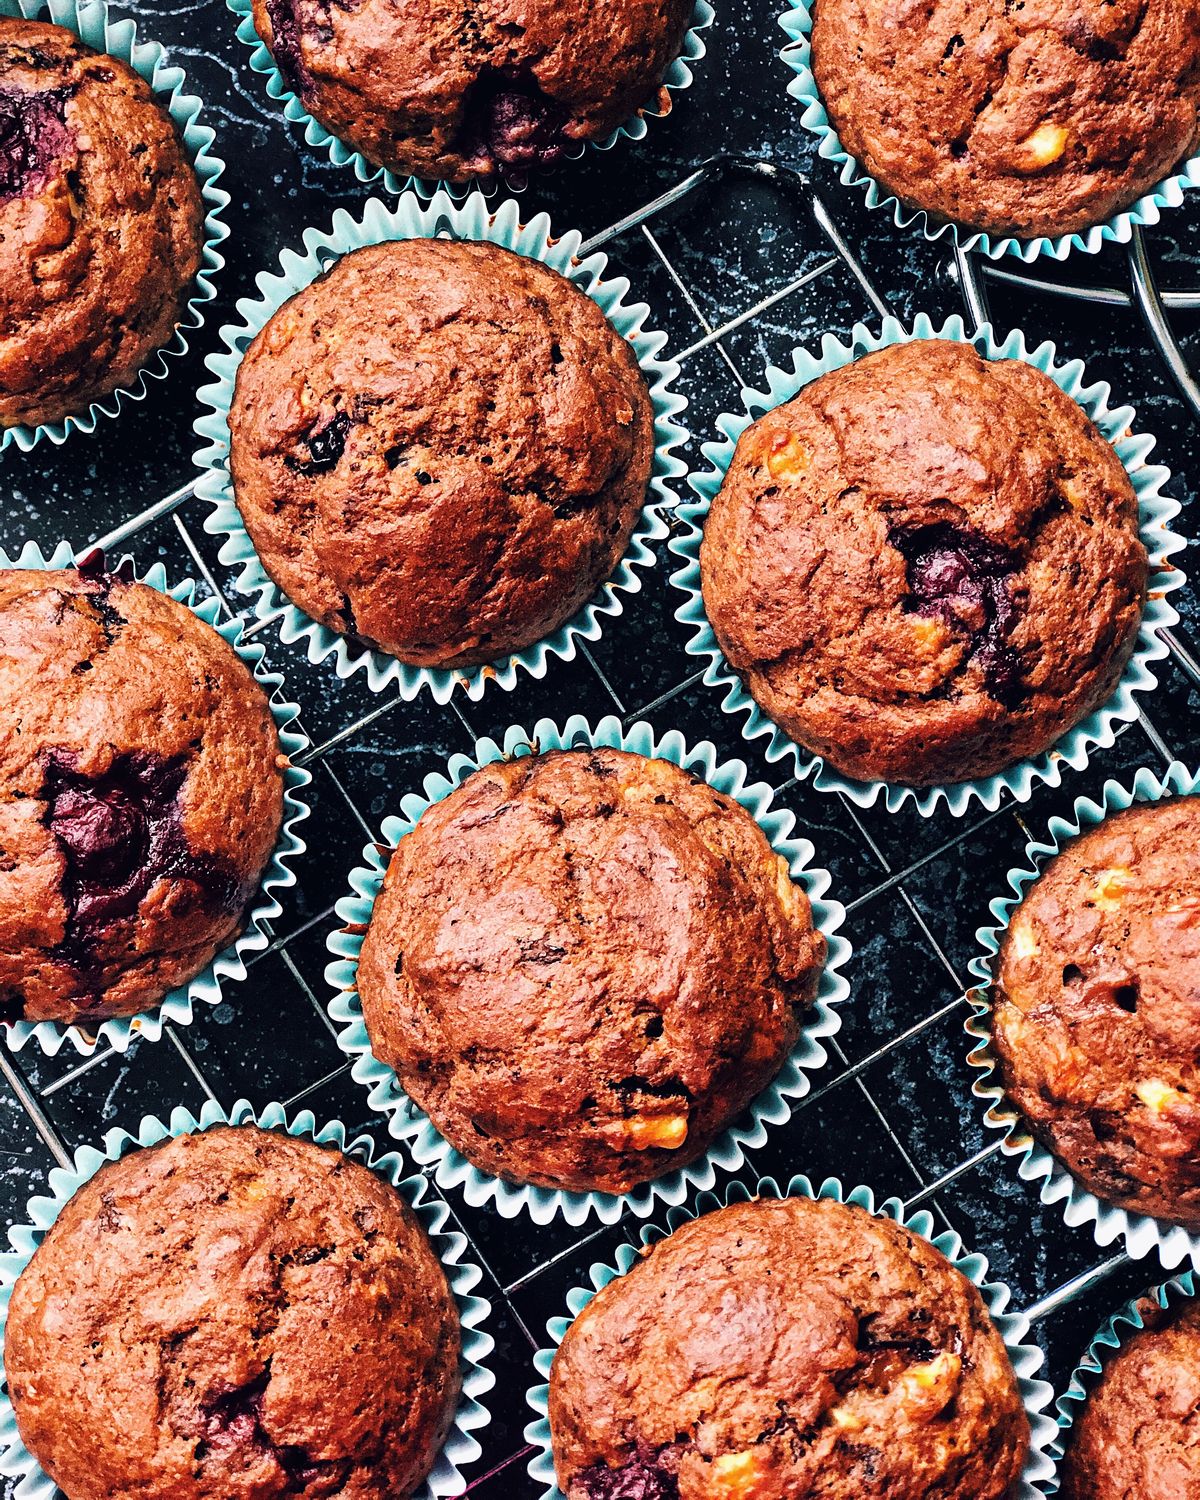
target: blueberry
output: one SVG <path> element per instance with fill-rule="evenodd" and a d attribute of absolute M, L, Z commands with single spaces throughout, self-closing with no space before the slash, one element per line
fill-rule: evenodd
<path fill-rule="evenodd" d="M 908 565 L 908 584 L 916 612 L 969 634 L 972 658 L 982 669 L 989 694 L 1009 704 L 1020 694 L 1020 661 L 1008 640 L 1020 616 L 1011 591 L 1011 577 L 1020 565 L 1016 554 L 977 531 L 943 522 L 925 526 L 894 528 L 888 542 L 903 555 Z"/>
<path fill-rule="evenodd" d="M 670 1450 L 656 1451 L 645 1445 L 639 1445 L 633 1457 L 619 1468 L 596 1465 L 580 1473 L 572 1484 L 572 1500 L 578 1495 L 585 1500 L 678 1500 L 678 1478 L 663 1464 L 664 1457 Z"/>
<path fill-rule="evenodd" d="M 273 36 L 272 53 L 286 82 L 303 98 L 312 83 L 309 74 L 303 62 L 301 48 L 301 28 L 295 0 L 265 0 Z"/>
<path fill-rule="evenodd" d="M 485 70 L 472 87 L 465 112 L 462 134 L 464 156 L 486 155 L 493 164 L 507 172 L 517 174 L 554 165 L 563 157 L 567 144 L 563 131 L 570 113 L 547 95 L 527 69 Z"/>
<path fill-rule="evenodd" d="M 45 823 L 65 858 L 62 894 L 68 910 L 67 930 L 57 955 L 75 968 L 85 992 L 97 993 L 104 988 L 104 975 L 94 956 L 114 922 L 132 915 L 155 882 L 161 878 L 190 881 L 198 886 L 210 912 L 233 915 L 240 911 L 249 893 L 225 860 L 190 849 L 180 821 L 179 795 L 187 774 L 186 757 L 167 758 L 145 750 L 116 757 L 106 773 L 93 777 L 77 770 L 77 757 L 69 751 L 51 750 L 45 757 L 42 793 Z"/>
<path fill-rule="evenodd" d="M 65 109 L 71 91 L 60 89 L 29 92 L 0 88 L 0 202 L 23 196 L 33 188 L 41 187 L 54 163 L 65 154 L 71 143 L 71 136 L 65 124 Z"/>
<path fill-rule="evenodd" d="M 286 463 L 295 471 L 306 476 L 327 472 L 335 467 L 343 454 L 350 425 L 350 416 L 344 412 L 338 412 L 322 427 L 313 429 L 304 440 L 310 456 L 306 459 L 287 458 Z"/>

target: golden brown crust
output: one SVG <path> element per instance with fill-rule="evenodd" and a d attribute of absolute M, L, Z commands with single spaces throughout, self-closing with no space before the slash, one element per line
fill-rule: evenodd
<path fill-rule="evenodd" d="M 568 1329 L 550 1372 L 549 1414 L 557 1476 L 568 1500 L 776 1500 L 861 1500 L 869 1493 L 900 1500 L 1001 1500 L 1020 1474 L 1029 1445 L 1029 1427 L 1007 1351 L 976 1289 L 928 1243 L 888 1220 L 830 1201 L 763 1199 L 717 1211 L 685 1224 L 595 1297 Z"/>
<path fill-rule="evenodd" d="M 925 785 L 986 776 L 1045 749 L 1112 694 L 1135 643 L 1148 577 L 1135 493 L 1119 458 L 1076 403 L 1036 368 L 1019 361 L 984 361 L 968 346 L 942 340 L 919 340 L 886 348 L 819 379 L 746 429 L 707 520 L 700 558 L 704 602 L 723 652 L 761 706 L 794 739 L 849 776 Z"/>
<path fill-rule="evenodd" d="M 187 608 L 146 585 L 78 571 L 0 571 L 0 1018 L 5 1019 L 84 1021 L 137 1013 L 192 977 L 233 940 L 278 836 L 283 806 L 282 757 L 267 696 L 231 646 Z"/>
<path fill-rule="evenodd" d="M 1079 232 L 1130 205 L 1196 149 L 1200 139 L 1200 3 L 1196 0 L 1035 0 L 928 0 L 913 6 L 890 0 L 817 0 L 813 32 L 813 73 L 842 142 L 867 170 L 908 205 L 975 228 L 1025 237 Z"/>
<path fill-rule="evenodd" d="M 352 7 L 321 0 L 254 0 L 254 22 L 286 79 L 320 122 L 372 161 L 425 179 L 465 182 L 474 174 L 519 173 L 556 161 L 573 142 L 603 138 L 654 97 L 664 70 L 679 52 L 692 0 L 609 0 L 604 6 L 538 0 L 474 0 L 468 8 L 454 0 L 365 0 Z"/>
<path fill-rule="evenodd" d="M 634 353 L 590 298 L 553 270 L 493 245 L 410 239 L 357 250 L 282 307 L 256 337 L 239 369 L 231 418 L 231 469 L 238 506 L 266 570 L 295 603 L 330 629 L 351 633 L 417 666 L 460 666 L 489 661 L 530 645 L 564 623 L 589 599 L 623 554 L 644 501 L 653 461 L 653 407 Z"/>
<path fill-rule="evenodd" d="M 68 1203 L 13 1288 L 4 1349 L 5 1367 L 21 1437 L 42 1468 L 75 1500 L 265 1500 L 284 1495 L 311 1500 L 400 1500 L 414 1491 L 436 1457 L 453 1417 L 460 1385 L 458 1313 L 443 1271 L 423 1231 L 401 1198 L 381 1177 L 337 1151 L 245 1125 L 182 1136 L 103 1167 Z"/>
<path fill-rule="evenodd" d="M 484 767 L 427 812 L 394 853 L 361 953 L 357 980 L 373 1049 L 447 1138 L 478 1167 L 513 1181 L 618 1193 L 696 1158 L 777 1072 L 799 1033 L 801 1009 L 813 998 L 825 954 L 824 940 L 813 928 L 809 903 L 747 811 L 670 763 L 602 749 L 525 757 Z"/>
<path fill-rule="evenodd" d="M 1072 1431 L 1063 1465 L 1062 1500 L 1190 1500 L 1200 1492 L 1200 1439 L 1194 1418 L 1200 1407 L 1200 1310 L 1193 1301 L 1168 1314 L 1147 1298 L 1141 1304 L 1145 1329 L 1129 1333 L 1122 1347 L 1107 1361 L 1103 1376 L 1089 1395 Z"/>
<path fill-rule="evenodd" d="M 1014 914 L 1001 949 L 994 1021 L 995 1043 L 1007 1092 L 1044 1144 L 1093 1192 L 1124 1208 L 1200 1228 L 1200 851 L 1200 797 L 1137 806 L 1116 814 L 1072 842 L 1046 867 Z"/>
<path fill-rule="evenodd" d="M 20 161 L 0 162 L 0 427 L 56 421 L 131 381 L 153 351 L 169 341 L 200 265 L 204 211 L 196 174 L 171 119 L 148 84 L 118 59 L 94 52 L 63 27 L 0 16 L 0 117 L 31 142 Z"/>

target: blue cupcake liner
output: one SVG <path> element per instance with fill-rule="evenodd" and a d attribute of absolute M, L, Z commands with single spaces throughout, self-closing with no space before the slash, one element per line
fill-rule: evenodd
<path fill-rule="evenodd" d="M 989 906 L 995 925 L 980 927 L 976 936 L 984 951 L 971 960 L 970 971 L 982 983 L 968 994 L 974 1012 L 964 1025 L 974 1044 L 967 1061 L 979 1074 L 971 1091 L 986 1104 L 985 1125 L 1003 1133 L 1002 1152 L 1018 1158 L 1018 1174 L 1024 1182 L 1041 1183 L 1040 1200 L 1045 1204 L 1061 1203 L 1065 1222 L 1072 1228 L 1090 1226 L 1097 1246 L 1106 1247 L 1120 1240 L 1133 1260 L 1155 1253 L 1168 1270 L 1186 1261 L 1200 1270 L 1200 1233 L 1109 1205 L 1084 1188 L 1049 1151 L 1039 1144 L 1004 1091 L 998 1059 L 992 1050 L 991 993 L 999 951 L 1013 914 L 1049 860 L 1081 832 L 1096 827 L 1111 814 L 1139 803 L 1154 803 L 1168 796 L 1200 796 L 1200 775 L 1175 761 L 1161 778 L 1147 768 L 1138 770 L 1129 789 L 1113 779 L 1105 783 L 1100 804 L 1086 796 L 1075 800 L 1072 817 L 1052 817 L 1045 840 L 1030 841 L 1026 849 L 1028 865 L 1009 871 L 1008 882 L 1015 895 L 993 899 Z"/>
<path fill-rule="evenodd" d="M 271 1102 L 257 1113 L 247 1101 L 239 1100 L 228 1113 L 215 1101 L 206 1102 L 197 1117 L 181 1105 L 173 1109 L 167 1124 L 149 1114 L 142 1119 L 136 1136 L 120 1128 L 107 1131 L 103 1150 L 85 1145 L 75 1152 L 73 1170 L 54 1168 L 49 1173 L 50 1196 L 33 1197 L 26 1206 L 30 1222 L 8 1229 L 13 1251 L 0 1255 L 0 1351 L 2 1347 L 13 1286 L 52 1224 L 75 1192 L 105 1165 L 141 1148 L 217 1126 L 252 1124 L 333 1147 L 361 1161 L 396 1189 L 416 1215 L 446 1273 L 461 1317 L 463 1390 L 452 1429 L 430 1475 L 412 1500 L 463 1494 L 466 1484 L 460 1469 L 480 1457 L 481 1449 L 473 1433 L 487 1425 L 491 1417 L 478 1398 L 494 1387 L 495 1379 L 484 1363 L 494 1348 L 494 1341 L 481 1327 L 491 1311 L 489 1302 L 473 1293 L 483 1273 L 464 1257 L 468 1244 L 465 1235 L 445 1228 L 450 1212 L 445 1204 L 428 1198 L 427 1182 L 420 1174 L 405 1176 L 405 1162 L 396 1151 L 377 1157 L 374 1143 L 365 1134 L 352 1138 L 344 1124 L 335 1120 L 318 1128 L 313 1114 L 305 1109 L 290 1120 L 283 1105 Z M 59 1492 L 21 1441 L 6 1384 L 0 1383 L 0 1477 L 19 1481 L 11 1492 L 14 1500 L 55 1500 Z"/>
<path fill-rule="evenodd" d="M 1057 1464 L 1061 1464 L 1069 1445 L 1071 1431 L 1109 1360 L 1131 1335 L 1141 1331 L 1146 1326 L 1144 1312 L 1152 1307 L 1171 1311 L 1195 1296 L 1193 1274 L 1188 1272 L 1179 1277 L 1149 1289 L 1142 1297 L 1129 1301 L 1105 1321 L 1072 1374 L 1068 1388 L 1056 1401 L 1059 1418 L 1059 1434 L 1050 1453 Z M 1045 1488 L 1047 1496 L 1060 1493 L 1060 1477 L 1057 1473 Z"/>
<path fill-rule="evenodd" d="M 165 1024 L 190 1025 L 196 1004 L 218 1005 L 222 999 L 222 979 L 245 980 L 247 956 L 265 949 L 270 941 L 262 926 L 283 912 L 275 893 L 293 886 L 297 879 L 288 864 L 307 847 L 295 829 L 311 812 L 299 794 L 311 781 L 311 774 L 293 762 L 311 743 L 298 724 L 299 706 L 282 697 L 283 677 L 265 667 L 263 645 L 243 638 L 244 622 L 239 619 L 220 621 L 221 600 L 196 598 L 197 583 L 189 578 L 169 585 L 165 568 L 157 562 L 136 579 L 188 607 L 234 649 L 267 696 L 279 737 L 280 751 L 290 760 L 284 772 L 283 817 L 278 841 L 260 880 L 258 897 L 247 912 L 245 928 L 237 940 L 185 985 L 170 991 L 156 1008 L 131 1016 L 106 1019 L 95 1029 L 49 1021 L 35 1023 L 20 1021 L 1 1026 L 11 1051 L 18 1052 L 33 1038 L 46 1056 L 55 1056 L 68 1039 L 80 1054 L 90 1055 L 102 1039 L 118 1052 L 124 1052 L 136 1037 L 157 1042 Z M 59 569 L 74 566 L 77 555 L 64 540 L 46 555 L 36 542 L 28 542 L 14 558 L 0 547 L 0 568 Z M 80 557 L 95 549 L 83 547 Z M 133 564 L 128 555 L 119 562 Z"/>
<path fill-rule="evenodd" d="M 706 740 L 690 750 L 678 730 L 657 737 L 651 725 L 639 722 L 626 731 L 615 716 L 605 716 L 594 729 L 582 715 L 572 715 L 561 729 L 549 719 L 538 720 L 531 735 L 516 725 L 507 731 L 502 746 L 490 739 L 478 740 L 473 755 L 455 755 L 447 773 L 427 776 L 423 796 L 411 793 L 400 800 L 403 816 L 384 819 L 381 842 L 366 846 L 363 863 L 349 876 L 354 895 L 339 900 L 335 909 L 344 926 L 330 934 L 327 945 L 336 958 L 325 974 L 338 993 L 329 1006 L 340 1048 L 355 1060 L 351 1076 L 368 1088 L 370 1107 L 387 1116 L 390 1134 L 404 1141 L 421 1167 L 430 1168 L 439 1187 L 460 1189 L 474 1208 L 490 1204 L 506 1219 L 527 1212 L 535 1223 L 546 1224 L 560 1214 L 572 1226 L 582 1225 L 593 1212 L 602 1223 L 615 1223 L 627 1208 L 640 1217 L 649 1216 L 657 1200 L 679 1205 L 691 1189 L 712 1188 L 718 1168 L 735 1172 L 745 1160 L 744 1149 L 764 1145 L 768 1127 L 784 1123 L 792 1113 L 791 1101 L 809 1092 L 808 1073 L 824 1065 L 828 1057 L 821 1042 L 841 1028 L 837 1007 L 849 996 L 849 984 L 838 971 L 847 963 L 852 946 L 839 932 L 845 917 L 844 906 L 826 896 L 832 880 L 825 870 L 809 866 L 816 852 L 810 842 L 790 836 L 796 820 L 788 810 L 772 810 L 772 791 L 764 783 L 747 783 L 747 768 L 740 760 L 718 761 L 716 748 Z M 700 1159 L 622 1195 L 514 1185 L 477 1170 L 438 1132 L 427 1115 L 404 1093 L 393 1070 L 373 1055 L 356 987 L 358 956 L 392 850 L 432 804 L 442 800 L 479 767 L 524 755 L 585 746 L 621 749 L 681 766 L 740 803 L 755 819 L 775 851 L 787 858 L 793 879 L 803 885 L 811 905 L 814 925 L 827 939 L 828 954 L 815 1000 L 801 1035 L 779 1074 L 748 1107 L 749 1122 L 730 1125 Z"/>
<path fill-rule="evenodd" d="M 1037 784 L 1060 785 L 1065 764 L 1079 771 L 1088 763 L 1090 748 L 1113 745 L 1119 724 L 1137 718 L 1135 697 L 1158 684 L 1148 665 L 1169 652 L 1157 632 L 1178 623 L 1179 616 L 1164 596 L 1184 583 L 1184 574 L 1171 559 L 1187 545 L 1168 528 L 1180 504 L 1160 493 L 1171 477 L 1169 469 L 1146 462 L 1156 440 L 1132 433 L 1136 415 L 1132 407 L 1111 407 L 1111 388 L 1103 382 L 1087 384 L 1082 360 L 1059 363 L 1054 344 L 1047 341 L 1030 351 L 1021 332 L 1013 331 L 1001 342 L 988 324 L 972 333 L 957 315 L 936 329 L 927 315 L 919 314 L 911 332 L 892 317 L 885 318 L 878 334 L 857 323 L 848 344 L 827 333 L 818 354 L 796 348 L 790 369 L 766 368 L 766 390 L 743 390 L 744 411 L 717 418 L 724 440 L 702 446 L 711 469 L 688 477 L 700 503 L 682 504 L 676 512 L 685 529 L 668 544 L 686 563 L 670 580 L 688 596 L 675 618 L 695 629 L 686 649 L 690 655 L 709 659 L 704 684 L 727 689 L 721 706 L 725 713 L 747 717 L 741 733 L 749 740 L 766 738 L 765 758 L 772 763 L 791 755 L 797 776 L 821 791 L 842 793 L 861 808 L 871 807 L 882 796 L 890 813 L 910 801 L 927 817 L 944 801 L 952 816 L 962 816 L 975 800 L 995 811 L 1005 790 L 1019 801 L 1028 800 Z M 764 712 L 725 659 L 702 602 L 699 556 L 703 525 L 712 501 L 722 484 L 741 434 L 759 416 L 793 398 L 812 381 L 881 348 L 931 337 L 972 345 L 983 358 L 1023 360 L 1046 374 L 1084 409 L 1123 462 L 1140 502 L 1140 534 L 1151 561 L 1148 596 L 1133 655 L 1111 699 L 1064 734 L 1051 749 L 986 779 L 919 789 L 890 783 L 853 781 L 792 741 Z"/>
<path fill-rule="evenodd" d="M 228 9 L 238 18 L 236 36 L 251 49 L 250 68 L 266 78 L 266 90 L 270 99 L 283 102 L 284 118 L 291 123 L 304 125 L 304 139 L 314 150 L 325 153 L 335 166 L 351 166 L 360 183 L 377 184 L 390 196 L 413 190 L 428 200 L 438 185 L 413 176 L 403 178 L 369 160 L 319 123 L 307 110 L 281 74 L 270 51 L 255 30 L 251 0 L 226 0 Z M 682 43 L 680 55 L 664 72 L 661 88 L 669 91 L 656 104 L 645 106 L 602 141 L 581 142 L 567 153 L 570 160 L 579 159 L 588 145 L 607 151 L 623 138 L 638 142 L 647 134 L 647 118 L 663 118 L 672 111 L 670 95 L 689 88 L 693 80 L 691 66 L 705 57 L 706 49 L 700 33 L 712 25 L 716 14 L 709 0 L 695 0 L 691 23 Z M 442 189 L 461 199 L 475 184 L 458 187 L 441 184 Z M 493 185 L 484 190 L 498 191 Z"/>
<path fill-rule="evenodd" d="M 214 506 L 204 525 L 210 533 L 225 537 L 219 561 L 237 570 L 234 582 L 241 593 L 255 596 L 255 617 L 276 622 L 285 643 L 303 642 L 314 665 L 331 656 L 340 679 L 364 668 L 370 688 L 377 692 L 394 683 L 403 699 L 411 700 L 427 689 L 438 703 L 446 703 L 458 687 L 477 700 L 491 680 L 508 691 L 516 686 L 521 669 L 535 678 L 544 678 L 551 657 L 572 661 L 581 642 L 599 639 L 605 618 L 622 614 L 622 595 L 641 590 L 637 570 L 654 565 L 652 546 L 669 534 L 661 513 L 677 504 L 670 483 L 687 472 L 672 450 L 687 440 L 687 432 L 675 422 L 688 403 L 670 389 L 679 365 L 659 359 L 667 336 L 643 328 L 649 310 L 645 304 L 625 305 L 629 284 L 624 278 L 603 279 L 607 258 L 598 253 L 579 260 L 580 235 L 573 231 L 556 238 L 544 213 L 523 224 L 518 206 L 511 198 L 493 210 L 478 191 L 457 205 L 441 190 L 426 204 L 409 192 L 391 209 L 378 199 L 369 200 L 359 220 L 338 209 L 328 231 L 305 230 L 303 255 L 289 248 L 280 255 L 282 274 L 261 272 L 256 279 L 260 296 L 237 302 L 241 322 L 221 329 L 225 350 L 205 360 L 216 379 L 197 393 L 206 409 L 194 426 L 205 445 L 194 456 L 203 470 L 196 491 Z M 646 501 L 624 557 L 590 602 L 555 632 L 507 659 L 463 670 L 415 667 L 354 642 L 319 624 L 287 599 L 261 566 L 234 500 L 228 469 L 229 445 L 228 417 L 239 364 L 252 339 L 281 305 L 349 251 L 388 240 L 443 237 L 490 242 L 538 261 L 561 273 L 595 301 L 620 335 L 632 346 L 649 388 L 655 419 L 655 455 Z"/>
<path fill-rule="evenodd" d="M 807 1177 L 797 1175 L 781 1190 L 773 1178 L 764 1178 L 752 1189 L 740 1182 L 730 1183 L 722 1196 L 704 1191 L 691 1206 L 672 1207 L 667 1214 L 665 1227 L 653 1222 L 640 1227 L 642 1250 L 660 1241 L 688 1221 L 726 1206 L 756 1198 L 831 1199 L 895 1221 L 930 1243 L 978 1289 L 1004 1342 L 1019 1381 L 1020 1393 L 1031 1427 L 1031 1448 L 1022 1477 L 1011 1500 L 1035 1500 L 1046 1493 L 1045 1484 L 1054 1471 L 1048 1452 L 1058 1428 L 1046 1411 L 1053 1395 L 1051 1385 L 1035 1377 L 1043 1362 L 1042 1350 L 1027 1341 L 1030 1324 L 1024 1313 L 1006 1311 L 1012 1295 L 1005 1284 L 987 1281 L 988 1261 L 983 1255 L 967 1251 L 960 1237 L 951 1230 L 934 1236 L 934 1215 L 923 1208 L 907 1215 L 900 1200 L 892 1197 L 877 1207 L 871 1189 L 861 1186 L 847 1190 L 839 1179 L 828 1178 L 816 1188 Z M 625 1276 L 638 1261 L 643 1251 L 630 1243 L 617 1247 L 614 1265 L 595 1263 L 589 1267 L 590 1286 L 571 1289 L 566 1300 L 571 1316 L 550 1318 L 547 1327 L 550 1344 L 535 1355 L 534 1366 L 543 1383 L 530 1388 L 526 1397 L 537 1418 L 525 1428 L 525 1441 L 538 1450 L 528 1464 L 529 1474 L 544 1487 L 540 1500 L 565 1500 L 556 1483 L 548 1409 L 550 1369 L 567 1330 L 595 1295 L 620 1276 Z"/>
<path fill-rule="evenodd" d="M 840 167 L 840 181 L 847 186 L 863 189 L 867 208 L 891 210 L 894 223 L 904 230 L 916 224 L 927 241 L 935 241 L 948 234 L 962 251 L 976 251 L 994 260 L 1010 255 L 1030 264 L 1043 255 L 1061 261 L 1074 249 L 1094 255 L 1108 243 L 1129 244 L 1135 228 L 1156 225 L 1164 209 L 1180 207 L 1186 190 L 1200 185 L 1200 153 L 1185 160 L 1173 172 L 1125 210 L 1084 231 L 1051 238 L 1045 236 L 1023 239 L 1013 236 L 997 236 L 931 218 L 924 210 L 906 208 L 891 191 L 868 174 L 843 146 L 825 108 L 811 66 L 812 3 L 801 0 L 780 16 L 780 24 L 790 39 L 781 52 L 784 61 L 796 76 L 789 81 L 788 93 L 802 104 L 801 124 L 819 140 L 818 155 Z"/>
<path fill-rule="evenodd" d="M 197 176 L 205 210 L 201 263 L 190 295 L 170 341 L 152 354 L 131 386 L 120 388 L 89 405 L 87 412 L 71 414 L 54 423 L 0 427 L 0 454 L 12 445 L 27 453 L 43 437 L 60 446 L 73 431 L 92 433 L 102 417 L 117 417 L 124 403 L 144 400 L 149 391 L 149 381 L 163 379 L 170 371 L 169 361 L 187 352 L 189 333 L 202 327 L 204 305 L 216 296 L 212 279 L 225 263 L 219 248 L 230 232 L 220 217 L 231 199 L 216 183 L 224 168 L 223 160 L 212 153 L 215 133 L 200 120 L 201 99 L 186 92 L 184 70 L 168 64 L 161 44 L 138 40 L 135 22 L 110 16 L 105 0 L 0 0 L 0 16 L 50 21 L 74 31 L 85 44 L 125 62 L 152 87 L 178 129 Z"/>

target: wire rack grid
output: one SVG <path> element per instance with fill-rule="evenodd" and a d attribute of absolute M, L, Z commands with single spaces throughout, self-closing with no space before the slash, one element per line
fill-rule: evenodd
<path fill-rule="evenodd" d="M 856 952 L 846 1024 L 812 1090 L 739 1175 L 833 1174 L 924 1205 L 992 1259 L 995 1273 L 1010 1281 L 1062 1374 L 1123 1280 L 1136 1289 L 1153 1275 L 1062 1227 L 1021 1183 L 982 1129 L 966 1066 L 967 960 L 988 899 L 1048 815 L 1105 773 L 1189 756 L 1199 715 L 1200 668 L 1182 631 L 1172 633 L 1164 720 L 1156 696 L 1089 777 L 963 821 L 869 812 L 784 778 L 741 739 L 685 653 L 662 557 L 642 597 L 573 663 L 553 666 L 546 681 L 443 706 L 370 695 L 281 647 L 273 624 L 249 623 L 304 708 L 316 807 L 297 895 L 224 1003 L 186 1028 L 168 1026 L 157 1048 L 137 1043 L 122 1057 L 103 1047 L 84 1059 L 0 1052 L 0 1071 L 16 1105 L 4 1147 L 29 1162 L 29 1180 L 110 1124 L 174 1102 L 277 1097 L 385 1138 L 336 1049 L 325 1008 L 324 939 L 358 847 L 376 836 L 381 815 L 453 750 L 540 714 L 609 713 L 716 740 L 721 753 L 742 756 L 791 808 L 834 875 Z M 591 236 L 583 250 L 605 249 L 651 305 L 692 401 L 691 426 L 702 438 L 760 372 L 762 338 L 797 342 L 826 327 L 845 333 L 856 318 L 874 321 L 892 309 L 812 183 L 799 171 L 731 155 L 711 159 L 641 208 Z M 481 1497 L 535 1495 L 521 1433 L 532 1351 L 543 1343 L 544 1318 L 561 1310 L 565 1291 L 638 1226 L 583 1230 L 497 1221 L 450 1193 L 446 1201 L 488 1275 L 499 1381 L 483 1459 L 470 1473 L 469 1493 Z M 189 481 L 95 539 L 108 551 L 159 552 L 200 578 L 229 614 L 250 615 L 217 562 Z M 1200 292 L 1160 292 L 1140 234 L 1129 248 L 1130 290 L 1037 277 L 1034 291 L 1138 312 L 1180 395 L 1200 412 L 1200 394 L 1167 314 L 1200 307 Z M 741 302 L 698 286 L 705 226 L 733 214 L 746 193 L 772 227 L 770 269 L 749 253 L 734 279 Z M 990 291 L 1036 278 L 956 255 L 944 268 L 974 321 L 986 320 Z"/>

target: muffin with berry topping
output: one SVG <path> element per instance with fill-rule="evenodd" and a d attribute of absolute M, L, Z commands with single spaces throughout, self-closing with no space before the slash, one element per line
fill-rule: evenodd
<path fill-rule="evenodd" d="M 685 1223 L 595 1296 L 567 1329 L 550 1371 L 549 1417 L 556 1474 L 566 1500 L 808 1500 L 858 1500 L 876 1494 L 899 1500 L 1007 1500 L 1023 1469 L 1031 1438 L 1016 1374 L 978 1290 L 929 1243 L 892 1221 L 831 1200 L 763 1198 L 726 1207 Z"/>
<path fill-rule="evenodd" d="M 904 205 L 971 228 L 1022 237 L 1064 235 L 1083 231 L 1131 205 L 1200 146 L 1200 0 L 1022 0 L 951 0 L 925 9 L 919 25 L 891 0 L 816 0 L 812 33 L 812 69 L 823 100 L 844 147 Z"/>
<path fill-rule="evenodd" d="M 170 340 L 201 261 L 204 211 L 197 177 L 174 123 L 147 83 L 117 58 L 95 52 L 62 26 L 0 16 L 0 428 L 57 421 L 131 382 L 152 352 Z"/>
<path fill-rule="evenodd" d="M 1200 1406 L 1200 1305 L 1190 1300 L 1169 1311 L 1148 1296 L 1137 1303 L 1144 1327 L 1127 1333 L 1120 1348 L 1107 1357 L 1103 1373 L 1073 1423 L 1062 1468 L 1062 1500 L 1187 1500 L 1200 1492 L 1200 1445 L 1195 1430 L 1195 1415 Z"/>
<path fill-rule="evenodd" d="M 559 629 L 590 599 L 623 556 L 643 507 L 654 461 L 654 407 L 634 351 L 581 289 L 541 263 L 489 243 L 412 238 L 356 249 L 283 305 L 253 340 L 239 368 L 230 416 L 230 469 L 236 503 L 265 570 L 294 603 L 323 625 L 421 668 L 460 668 L 510 656 Z"/>
<path fill-rule="evenodd" d="M 460 1386 L 460 1318 L 444 1272 L 420 1224 L 390 1183 L 340 1151 L 247 1125 L 183 1135 L 108 1163 L 72 1196 L 23 1270 L 12 1292 L 4 1343 L 5 1371 L 21 1441 L 71 1500 L 270 1500 L 284 1496 L 307 1500 L 404 1500 L 419 1489 L 450 1430 Z"/>
<path fill-rule="evenodd" d="M 1200 1229 L 1200 869 L 1200 797 L 1182 797 L 1122 810 L 1070 842 L 1045 868 L 1013 914 L 1001 948 L 994 1012 L 994 1043 L 1006 1092 L 1041 1142 L 1091 1191 L 1122 1208 Z"/>
<path fill-rule="evenodd" d="M 892 345 L 818 379 L 746 428 L 707 519 L 700 556 L 703 601 L 722 651 L 762 708 L 791 738 L 849 777 L 924 786 L 988 776 L 1040 751 L 1110 698 L 1133 651 L 1145 601 L 1148 567 L 1134 489 L 1119 457 L 1078 405 L 1045 374 L 1021 360 L 985 360 L 969 345 L 931 338 Z"/>
<path fill-rule="evenodd" d="M 694 1160 L 777 1073 L 799 1034 L 804 1012 L 815 994 L 826 951 L 806 897 L 749 813 L 736 802 L 669 762 L 601 747 L 520 757 L 484 766 L 423 814 L 414 830 L 400 840 L 376 900 L 358 964 L 358 989 L 373 1050 L 448 1140 L 476 1167 L 511 1181 L 571 1190 L 619 1193 Z"/>
<path fill-rule="evenodd" d="M 577 143 L 605 138 L 639 108 L 654 101 L 665 69 L 678 56 L 693 0 L 610 0 L 603 6 L 547 0 L 479 0 L 467 7 L 450 7 L 432 0 L 396 5 L 389 0 L 332 6 L 320 0 L 254 0 L 254 23 L 286 81 L 316 120 L 375 164 L 426 179 L 465 182 L 473 176 L 518 178 L 556 163 Z"/>
<path fill-rule="evenodd" d="M 0 1020 L 87 1022 L 137 1013 L 195 976 L 238 935 L 281 826 L 284 760 L 267 697 L 230 645 L 186 607 L 150 587 L 104 572 L 99 562 L 79 570 L 0 572 Z"/>

